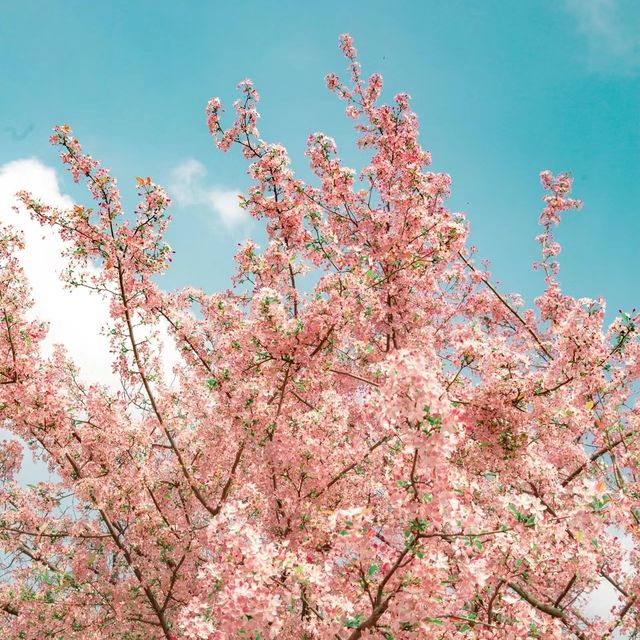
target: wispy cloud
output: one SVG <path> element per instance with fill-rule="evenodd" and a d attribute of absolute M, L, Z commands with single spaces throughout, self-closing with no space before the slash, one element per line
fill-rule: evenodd
<path fill-rule="evenodd" d="M 636 0 L 565 0 L 565 7 L 574 18 L 578 29 L 586 39 L 588 50 L 587 65 L 594 71 L 627 75 L 637 75 L 640 71 L 640 3 Z"/>
<path fill-rule="evenodd" d="M 172 196 L 177 204 L 185 206 L 195 206 L 204 207 L 208 213 L 213 214 L 213 222 L 219 222 L 228 230 L 232 230 L 241 226 L 249 221 L 249 217 L 243 209 L 239 206 L 238 191 L 207 184 L 206 180 L 207 174 L 206 169 L 203 164 L 192 158 L 177 166 L 172 170 L 170 191 Z"/>

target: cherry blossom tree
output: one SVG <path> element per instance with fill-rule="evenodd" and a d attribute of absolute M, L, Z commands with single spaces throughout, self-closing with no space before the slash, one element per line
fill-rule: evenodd
<path fill-rule="evenodd" d="M 283 146 L 262 141 L 257 128 L 259 95 L 249 80 L 241 83 L 233 121 L 227 126 L 219 99 L 208 102 L 207 126 L 222 151 L 240 147 L 254 184 L 240 202 L 252 216 L 265 221 L 269 241 L 263 251 L 250 241 L 239 248 L 234 290 L 211 294 L 191 287 L 169 295 L 153 279 L 169 266 L 171 251 L 163 239 L 170 201 L 167 192 L 147 178 L 137 180 L 140 201 L 133 215 L 124 213 L 115 179 L 81 148 L 68 126 L 56 127 L 52 139 L 74 179 L 86 183 L 95 204 L 57 211 L 23 191 L 20 206 L 67 241 L 67 283 L 92 289 L 110 301 L 109 335 L 118 389 L 84 380 L 61 346 L 48 358 L 40 352 L 47 324 L 31 316 L 29 287 L 20 269 L 21 236 L 6 226 L 0 234 L 0 413 L 4 428 L 15 436 L 0 447 L 1 636 L 26 639 L 417 639 L 603 638 L 639 634 L 639 410 L 635 385 L 640 375 L 639 316 L 622 314 L 603 329 L 604 301 L 569 297 L 561 292 L 553 231 L 563 211 L 578 208 L 568 175 L 541 174 L 543 198 L 540 270 L 547 286 L 532 309 L 496 288 L 468 245 L 465 216 L 446 209 L 450 176 L 429 171 L 430 155 L 418 144 L 418 122 L 405 93 L 380 105 L 381 76 L 363 77 L 350 36 L 339 39 L 350 68 L 350 82 L 329 74 L 326 85 L 345 102 L 367 165 L 359 172 L 341 165 L 334 140 L 318 132 L 308 138 L 307 153 L 317 186 L 296 179 Z M 24 487 L 16 479 L 25 447 L 50 466 L 54 480 Z M 605 581 L 620 595 L 607 619 L 591 616 L 587 606 L 592 593 Z M 181 357 L 171 380 L 164 374 L 161 334 L 169 330 Z"/>

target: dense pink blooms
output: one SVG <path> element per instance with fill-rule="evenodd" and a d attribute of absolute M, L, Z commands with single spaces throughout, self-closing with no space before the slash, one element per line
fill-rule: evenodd
<path fill-rule="evenodd" d="M 47 358 L 39 351 L 47 326 L 30 318 L 29 289 L 19 265 L 22 240 L 12 229 L 0 229 L 0 415 L 3 425 L 55 471 L 55 481 L 24 487 L 15 482 L 24 447 L 13 441 L 0 442 L 0 541 L 5 579 L 0 583 L 0 635 L 5 638 L 42 639 L 289 640 L 594 639 L 638 629 L 640 485 L 639 415 L 636 388 L 640 370 L 639 317 L 622 313 L 609 328 L 603 328 L 604 302 L 563 295 L 556 277 L 559 250 L 551 231 L 562 211 L 575 208 L 569 175 L 540 174 L 545 195 L 539 239 L 548 288 L 531 309 L 523 310 L 520 296 L 502 294 L 491 284 L 487 268 L 474 265 L 465 216 L 446 208 L 450 176 L 430 171 L 430 155 L 418 144 L 418 122 L 405 93 L 380 106 L 381 77 L 363 78 L 350 36 L 339 41 L 349 61 L 350 84 L 329 74 L 326 85 L 346 102 L 368 164 L 358 171 L 342 165 L 335 141 L 319 132 L 308 137 L 307 152 L 315 187 L 296 178 L 285 148 L 259 138 L 256 89 L 244 80 L 231 126 L 223 124 L 221 101 L 213 98 L 206 107 L 207 126 L 221 149 L 241 148 L 253 184 L 241 202 L 252 216 L 265 221 L 269 240 L 263 251 L 250 241 L 238 249 L 237 289 L 213 294 L 191 288 L 169 294 L 158 288 L 153 277 L 168 267 L 172 251 L 163 239 L 170 199 L 150 178 L 137 178 L 140 203 L 131 217 L 123 212 L 115 179 L 83 150 L 67 126 L 57 127 L 52 138 L 75 180 L 85 182 L 96 204 L 57 211 L 23 191 L 19 198 L 34 219 L 57 230 L 68 243 L 68 282 L 96 290 L 110 301 L 109 333 L 119 389 L 84 382 L 61 347 Z M 602 580 L 614 586 L 620 599 L 606 619 L 590 617 L 584 606 Z M 160 333 L 168 328 L 181 357 L 172 382 L 164 379 Z"/>

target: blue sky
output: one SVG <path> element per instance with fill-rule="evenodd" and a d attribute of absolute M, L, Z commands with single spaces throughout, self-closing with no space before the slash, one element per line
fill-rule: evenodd
<path fill-rule="evenodd" d="M 309 133 L 320 130 L 336 138 L 344 163 L 358 168 L 362 163 L 352 145 L 354 136 L 341 104 L 323 85 L 326 72 L 346 73 L 337 44 L 338 33 L 352 33 L 365 71 L 383 73 L 386 98 L 406 90 L 420 119 L 422 144 L 433 152 L 434 168 L 451 174 L 453 181 L 452 209 L 465 211 L 472 224 L 471 238 L 506 290 L 520 292 L 530 301 L 542 288 L 542 277 L 530 270 L 538 249 L 535 239 L 542 192 L 537 177 L 540 170 L 571 171 L 575 177 L 574 194 L 586 202 L 582 211 L 568 213 L 557 236 L 562 244 L 561 279 L 565 291 L 577 296 L 606 296 L 610 312 L 640 306 L 637 258 L 640 230 L 640 4 L 634 0 L 431 1 L 215 2 L 116 1 L 108 2 L 3 0 L 0 12 L 0 164 L 31 157 L 57 169 L 63 191 L 77 198 L 86 197 L 71 185 L 47 140 L 52 124 L 69 123 L 87 150 L 115 172 L 130 208 L 134 208 L 134 175 L 149 175 L 178 195 L 169 240 L 177 252 L 173 270 L 162 279 L 166 289 L 194 283 L 211 291 L 227 287 L 236 244 L 249 234 L 260 237 L 259 225 L 222 217 L 234 195 L 248 186 L 245 163 L 237 153 L 223 154 L 215 149 L 206 130 L 203 112 L 207 100 L 216 94 L 230 107 L 237 82 L 250 76 L 262 95 L 261 133 L 266 140 L 287 145 L 298 173 L 305 178 L 304 144 Z M 185 186 L 186 174 L 195 180 Z"/>

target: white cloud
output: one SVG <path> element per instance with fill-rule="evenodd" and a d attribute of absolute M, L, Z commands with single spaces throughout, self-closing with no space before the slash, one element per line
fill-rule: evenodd
<path fill-rule="evenodd" d="M 216 219 L 229 231 L 238 228 L 249 221 L 249 215 L 239 206 L 238 191 L 207 185 L 205 181 L 207 172 L 203 164 L 192 158 L 174 168 L 171 175 L 172 179 L 170 191 L 172 196 L 177 204 L 185 206 L 200 206 L 204 207 L 214 214 Z"/>
<path fill-rule="evenodd" d="M 172 180 L 171 191 L 171 195 L 176 202 L 186 206 L 190 206 L 198 203 L 199 189 L 196 185 L 206 176 L 206 170 L 203 164 L 192 158 L 185 161 L 174 168 L 171 173 Z"/>
<path fill-rule="evenodd" d="M 609 72 L 626 75 L 632 75 L 640 72 L 640 3 L 636 0 L 565 0 L 565 7 L 575 19 L 578 29 L 586 38 L 588 49 L 588 65 L 592 71 Z"/>
<path fill-rule="evenodd" d="M 58 276 L 66 263 L 61 256 L 64 244 L 55 231 L 41 226 L 31 218 L 21 205 L 17 214 L 12 208 L 18 203 L 14 193 L 22 189 L 30 191 L 35 197 L 52 206 L 66 209 L 72 205 L 72 199 L 61 193 L 55 171 L 35 159 L 23 159 L 0 166 L 0 222 L 10 224 L 24 233 L 26 248 L 19 257 L 31 286 L 35 316 L 50 323 L 49 333 L 43 346 L 45 355 L 49 354 L 54 344 L 63 344 L 80 369 L 83 377 L 89 381 L 113 384 L 115 378 L 111 371 L 111 361 L 108 339 L 99 332 L 109 316 L 107 302 L 99 296 L 80 288 L 66 289 Z"/>
<path fill-rule="evenodd" d="M 53 229 L 42 226 L 32 219 L 15 197 L 17 191 L 25 189 L 47 204 L 58 208 L 69 208 L 73 203 L 70 197 L 61 193 L 55 170 L 34 159 L 23 159 L 0 165 L 0 221 L 24 232 L 26 248 L 20 253 L 19 258 L 31 286 L 34 303 L 34 314 L 38 319 L 49 322 L 49 331 L 43 346 L 44 356 L 50 354 L 55 343 L 64 345 L 72 359 L 79 367 L 83 379 L 91 383 L 97 382 L 115 387 L 120 385 L 112 369 L 113 356 L 109 353 L 109 340 L 100 331 L 109 318 L 109 302 L 101 296 L 84 288 L 66 288 L 59 276 L 66 264 L 62 254 L 65 244 Z M 177 351 L 165 328 L 161 327 L 160 335 L 165 375 L 170 382 L 172 369 L 179 359 Z M 12 210 L 18 204 L 19 213 Z"/>

